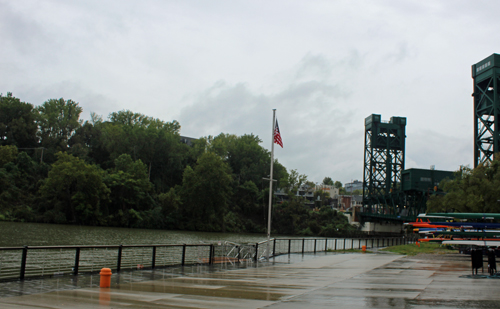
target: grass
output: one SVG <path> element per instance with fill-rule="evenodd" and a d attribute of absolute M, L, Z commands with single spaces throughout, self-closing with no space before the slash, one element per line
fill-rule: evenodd
<path fill-rule="evenodd" d="M 422 242 L 419 247 L 415 244 L 411 244 L 394 246 L 381 249 L 381 251 L 387 251 L 405 255 L 411 256 L 423 253 L 424 254 L 444 254 L 455 253 L 458 251 L 456 250 L 449 249 L 446 247 L 440 245 L 442 244 L 434 243 Z"/>

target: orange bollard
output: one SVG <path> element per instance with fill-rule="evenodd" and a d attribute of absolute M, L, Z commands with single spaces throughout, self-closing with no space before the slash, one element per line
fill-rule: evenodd
<path fill-rule="evenodd" d="M 366 245 L 363 245 L 362 247 L 362 251 L 365 252 L 366 252 Z"/>
<path fill-rule="evenodd" d="M 111 275 L 112 273 L 110 268 L 102 268 L 100 274 L 100 287 L 103 288 L 108 288 L 110 287 Z"/>

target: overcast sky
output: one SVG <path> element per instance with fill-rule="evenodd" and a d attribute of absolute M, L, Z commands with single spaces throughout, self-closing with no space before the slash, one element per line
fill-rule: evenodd
<path fill-rule="evenodd" d="M 91 111 L 106 117 L 112 112 L 127 109 L 167 121 L 179 120 L 182 136 L 197 137 L 227 133 L 239 135 L 254 133 L 263 140 L 262 146 L 271 150 L 272 108 L 276 109 L 284 147 L 275 147 L 275 156 L 288 170 L 295 169 L 313 182 L 320 182 L 327 176 L 344 183 L 363 178 L 364 118 L 373 113 L 382 115 L 383 121 L 395 116 L 407 117 L 406 168 L 428 168 L 434 164 L 438 170 L 457 170 L 460 165 L 473 165 L 473 115 L 471 65 L 500 50 L 498 37 L 500 2 L 473 0 L 425 1 L 417 0 L 371 1 L 215 0 L 140 1 L 0 0 L 0 93 L 11 92 L 23 101 L 38 105 L 51 98 L 73 99 L 83 108 L 82 119 L 89 119 Z"/>

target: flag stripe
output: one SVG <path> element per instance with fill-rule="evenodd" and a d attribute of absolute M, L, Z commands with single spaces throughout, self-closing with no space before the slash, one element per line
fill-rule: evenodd
<path fill-rule="evenodd" d="M 283 148 L 283 144 L 279 128 L 277 118 L 276 121 L 274 133 L 274 142 Z"/>

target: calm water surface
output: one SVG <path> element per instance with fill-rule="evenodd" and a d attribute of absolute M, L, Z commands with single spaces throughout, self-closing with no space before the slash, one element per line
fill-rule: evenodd
<path fill-rule="evenodd" d="M 205 232 L 177 231 L 144 229 L 80 226 L 33 223 L 4 222 L 0 221 L 0 247 L 20 246 L 63 245 L 104 245 L 133 244 L 193 244 L 202 242 L 223 241 L 227 240 L 238 243 L 253 243 L 262 241 L 266 239 L 266 234 L 209 233 Z"/>

